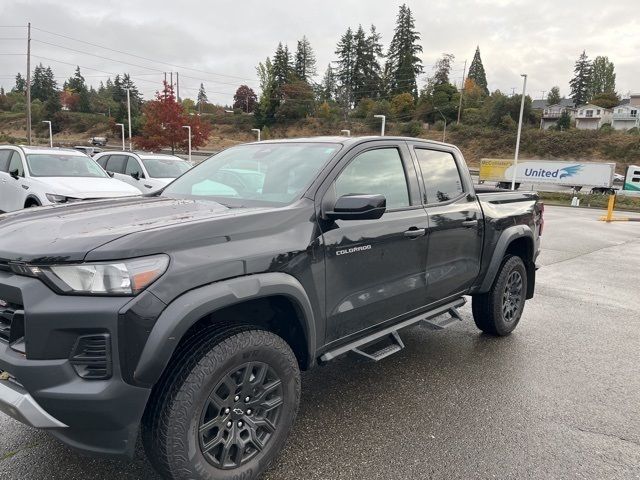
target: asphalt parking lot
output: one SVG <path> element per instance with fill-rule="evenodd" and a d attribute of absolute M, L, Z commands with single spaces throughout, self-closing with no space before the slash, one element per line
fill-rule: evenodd
<path fill-rule="evenodd" d="M 548 206 L 536 298 L 527 304 L 522 322 L 512 336 L 498 340 L 479 334 L 473 323 L 469 304 L 461 310 L 465 320 L 440 333 L 418 327 L 402 333 L 407 349 L 376 364 L 348 356 L 304 375 L 302 401 L 298 420 L 285 451 L 265 476 L 267 480 L 318 479 L 512 478 L 525 479 L 640 479 L 640 223 L 623 222 L 608 224 L 597 221 L 600 211 Z M 141 453 L 132 462 L 97 459 L 80 456 L 48 436 L 0 415 L 0 479 L 128 479 L 157 479 Z"/>

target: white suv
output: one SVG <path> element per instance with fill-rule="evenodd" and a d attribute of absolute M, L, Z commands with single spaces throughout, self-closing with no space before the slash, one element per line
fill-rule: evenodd
<path fill-rule="evenodd" d="M 139 153 L 120 151 L 116 152 L 111 151 L 97 154 L 92 158 L 102 167 L 116 178 L 135 187 L 144 193 L 150 193 L 162 188 L 192 167 L 188 162 L 172 155 Z"/>
<path fill-rule="evenodd" d="M 127 184 L 111 177 L 93 160 L 81 152 L 71 149 L 13 146 L 0 146 L 0 211 L 9 212 L 28 207 L 65 203 L 80 200 L 132 196 L 141 194 L 138 190 Z"/>

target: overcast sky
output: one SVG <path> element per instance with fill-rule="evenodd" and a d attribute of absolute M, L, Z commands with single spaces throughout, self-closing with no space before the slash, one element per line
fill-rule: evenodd
<path fill-rule="evenodd" d="M 112 73 L 129 72 L 147 99 L 159 88 L 164 71 L 180 71 L 180 96 L 194 98 L 202 81 L 212 102 L 230 103 L 237 85 L 245 83 L 257 89 L 255 65 L 272 53 L 280 40 L 294 50 L 298 39 L 306 34 L 316 52 L 320 74 L 334 58 L 335 43 L 348 26 L 375 24 L 386 47 L 392 36 L 399 2 L 384 0 L 323 0 L 223 1 L 187 0 L 167 2 L 158 0 L 55 0 L 1 0 L 0 5 L 0 26 L 33 24 L 32 62 L 51 65 L 60 86 L 79 64 L 88 82 L 96 85 Z M 444 52 L 455 54 L 452 80 L 460 83 L 464 59 L 471 61 L 476 45 L 480 47 L 490 89 L 511 93 L 513 87 L 522 88 L 520 73 L 529 74 L 528 93 L 537 98 L 557 84 L 566 96 L 575 60 L 584 48 L 590 58 L 605 54 L 615 63 L 618 93 L 640 92 L 640 0 L 552 0 L 407 0 L 423 39 L 425 74 L 420 80 L 421 87 L 437 58 Z M 0 54 L 24 53 L 26 29 L 2 27 L 0 31 Z M 0 55 L 0 86 L 11 89 L 15 74 L 27 70 L 24 56 Z M 130 56 L 47 33 L 43 30 L 135 55 Z"/>

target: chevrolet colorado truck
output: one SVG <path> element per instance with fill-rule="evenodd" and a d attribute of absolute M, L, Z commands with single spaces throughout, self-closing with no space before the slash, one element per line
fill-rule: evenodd
<path fill-rule="evenodd" d="M 0 410 L 25 424 L 47 430 L 63 442 L 82 451 L 110 455 L 132 455 L 139 436 L 154 468 L 166 479 L 257 479 L 284 446 L 297 412 L 301 389 L 300 372 L 350 352 L 377 361 L 402 349 L 401 329 L 420 324 L 438 330 L 461 318 L 457 310 L 470 295 L 474 322 L 486 335 L 507 336 L 519 323 L 526 300 L 533 296 L 544 209 L 535 193 L 475 189 L 461 152 L 452 145 L 402 137 L 316 138 L 259 142 L 233 147 L 206 160 L 156 193 L 143 196 L 40 207 L 0 216 Z"/>

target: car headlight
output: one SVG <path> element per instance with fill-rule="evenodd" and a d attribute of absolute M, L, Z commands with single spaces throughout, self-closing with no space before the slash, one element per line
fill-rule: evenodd
<path fill-rule="evenodd" d="M 78 294 L 109 295 L 137 295 L 164 274 L 169 264 L 169 257 L 165 255 L 152 256 L 114 262 L 87 263 L 79 264 L 44 266 L 15 265 L 13 269 L 18 273 L 24 274 L 41 278 L 55 288 L 67 293 Z"/>
<path fill-rule="evenodd" d="M 46 193 L 46 197 L 50 202 L 55 203 L 66 203 L 68 199 L 66 196 L 58 195 L 54 194 Z"/>

